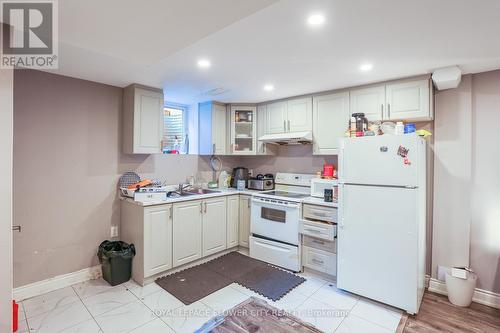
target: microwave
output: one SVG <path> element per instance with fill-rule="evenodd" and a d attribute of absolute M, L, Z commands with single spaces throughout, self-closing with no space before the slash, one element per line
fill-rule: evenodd
<path fill-rule="evenodd" d="M 327 189 L 333 189 L 333 197 L 335 202 L 338 195 L 338 181 L 339 180 L 335 179 L 334 179 L 313 178 L 312 180 L 311 178 L 311 196 L 314 197 L 324 198 L 324 190 Z"/>

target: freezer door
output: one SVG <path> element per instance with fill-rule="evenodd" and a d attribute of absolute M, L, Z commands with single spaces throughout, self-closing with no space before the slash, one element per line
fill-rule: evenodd
<path fill-rule="evenodd" d="M 417 282 L 418 277 L 417 266 L 417 194 L 418 190 L 414 189 L 350 185 L 341 185 L 339 189 L 338 267 L 337 278 L 337 287 L 342 289 L 415 313 L 418 305 L 417 296 L 418 289 Z"/>
<path fill-rule="evenodd" d="M 340 182 L 346 183 L 397 186 L 417 186 L 418 182 L 418 163 L 420 144 L 425 146 L 425 142 L 415 134 L 409 134 L 405 135 L 385 135 L 372 137 L 352 138 L 344 138 L 341 147 L 339 164 Z M 405 164 L 405 153 L 407 155 Z"/>

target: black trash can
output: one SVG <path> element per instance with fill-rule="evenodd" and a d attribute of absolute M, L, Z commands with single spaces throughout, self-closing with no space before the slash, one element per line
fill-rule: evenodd
<path fill-rule="evenodd" d="M 132 260 L 135 255 L 135 249 L 134 244 L 130 244 L 120 241 L 112 241 L 106 240 L 99 245 L 98 254 L 99 261 L 102 267 L 102 273 L 103 277 L 110 285 L 114 286 L 125 282 L 129 280 L 131 276 Z"/>

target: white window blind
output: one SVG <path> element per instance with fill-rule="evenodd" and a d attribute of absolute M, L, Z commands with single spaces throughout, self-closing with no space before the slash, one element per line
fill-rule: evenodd
<path fill-rule="evenodd" d="M 184 110 L 176 108 L 166 107 L 164 110 L 164 121 L 163 144 L 163 151 L 170 151 L 176 149 L 182 151 L 184 142 L 185 135 L 184 116 Z"/>

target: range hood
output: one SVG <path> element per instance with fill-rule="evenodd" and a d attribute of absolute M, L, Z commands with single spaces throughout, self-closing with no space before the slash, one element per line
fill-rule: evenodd
<path fill-rule="evenodd" d="M 309 131 L 305 131 L 301 132 L 294 132 L 274 134 L 269 134 L 259 137 L 257 140 L 264 143 L 282 145 L 289 145 L 308 144 L 312 144 L 312 133 Z"/>

